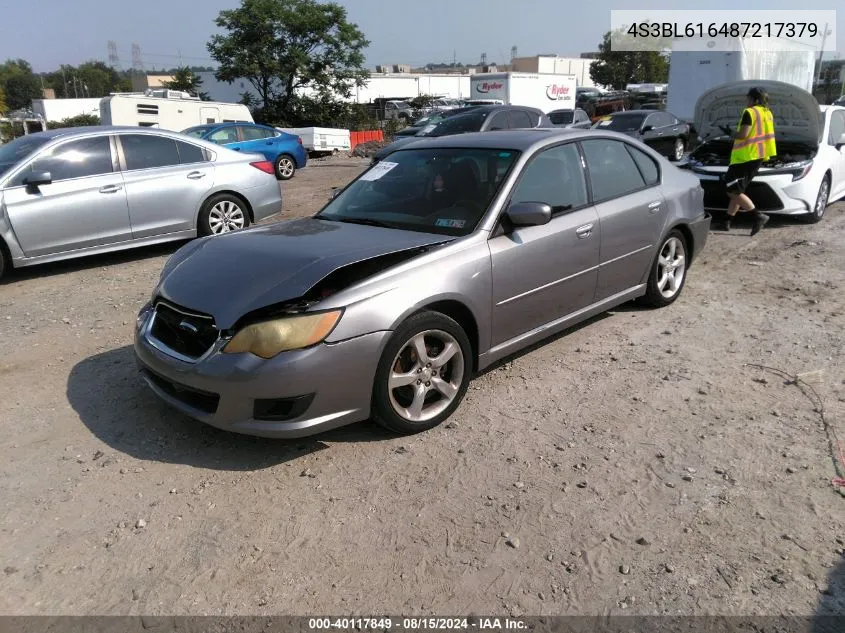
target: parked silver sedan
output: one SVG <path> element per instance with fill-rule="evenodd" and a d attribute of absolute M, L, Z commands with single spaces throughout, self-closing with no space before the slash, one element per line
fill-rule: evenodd
<path fill-rule="evenodd" d="M 349 184 L 314 217 L 281 222 L 187 244 L 167 261 L 151 299 L 137 317 L 135 351 L 145 381 L 157 395 L 186 414 L 223 429 L 262 436 L 297 437 L 370 418 L 399 433 L 417 433 L 442 423 L 458 408 L 474 372 L 570 326 L 635 298 L 654 306 L 667 306 L 680 297 L 691 263 L 705 246 L 710 223 L 698 180 L 635 139 L 612 132 L 542 129 L 475 133 L 425 140 L 395 151 Z M 246 258 L 261 276 L 232 275 Z"/>
<path fill-rule="evenodd" d="M 240 229 L 281 211 L 281 195 L 272 164 L 259 155 L 246 155 L 200 140 L 165 131 L 133 127 L 96 126 L 53 130 L 24 136 L 0 147 L 0 277 L 9 267 L 18 267 Z"/>

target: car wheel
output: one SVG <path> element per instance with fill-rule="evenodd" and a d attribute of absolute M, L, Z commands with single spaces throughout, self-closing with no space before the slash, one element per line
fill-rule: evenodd
<path fill-rule="evenodd" d="M 276 175 L 279 180 L 290 180 L 294 176 L 296 169 L 296 165 L 294 160 L 290 155 L 283 154 L 283 155 L 278 156 L 274 164 Z"/>
<path fill-rule="evenodd" d="M 681 138 L 677 138 L 674 143 L 671 159 L 675 161 L 679 161 L 683 158 L 686 147 L 685 141 Z"/>
<path fill-rule="evenodd" d="M 675 229 L 668 234 L 661 245 L 653 264 L 648 280 L 646 293 L 643 299 L 643 303 L 655 307 L 662 307 L 673 303 L 681 293 L 686 279 L 687 261 L 686 241 L 683 235 L 679 230 Z"/>
<path fill-rule="evenodd" d="M 448 418 L 460 404 L 466 392 L 471 376 L 471 347 L 467 335 L 458 323 L 443 314 L 427 311 L 411 316 L 392 335 L 383 353 L 376 373 L 373 394 L 372 416 L 374 420 L 391 431 L 402 434 L 412 434 L 434 428 Z"/>
<path fill-rule="evenodd" d="M 823 217 L 827 206 L 828 206 L 830 190 L 830 177 L 825 175 L 820 185 L 815 204 L 812 212 L 801 217 L 806 223 L 818 223 Z"/>
<path fill-rule="evenodd" d="M 1 281 L 8 268 L 11 268 L 11 266 L 7 259 L 5 250 L 4 245 L 0 239 L 0 279 Z"/>
<path fill-rule="evenodd" d="M 245 203 L 234 195 L 228 194 L 218 194 L 209 198 L 203 206 L 198 219 L 198 234 L 203 236 L 226 233 L 248 227 L 250 223 L 249 216 Z"/>

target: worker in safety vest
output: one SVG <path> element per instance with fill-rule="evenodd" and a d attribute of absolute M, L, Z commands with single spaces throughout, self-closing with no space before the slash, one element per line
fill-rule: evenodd
<path fill-rule="evenodd" d="M 730 164 L 725 176 L 726 190 L 730 198 L 725 229 L 730 230 L 731 219 L 741 210 L 754 213 L 754 222 L 750 235 L 756 235 L 769 220 L 769 216 L 756 209 L 753 202 L 745 192 L 756 175 L 762 163 L 776 155 L 775 131 L 772 112 L 768 107 L 768 97 L 761 88 L 752 88 L 747 95 L 747 106 L 738 125 L 730 157 Z"/>

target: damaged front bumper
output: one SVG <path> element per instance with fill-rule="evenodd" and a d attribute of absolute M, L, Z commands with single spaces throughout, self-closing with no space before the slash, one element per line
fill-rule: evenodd
<path fill-rule="evenodd" d="M 151 342 L 147 327 L 151 313 L 141 313 L 136 326 L 134 345 L 138 366 L 143 379 L 156 395 L 176 409 L 197 420 L 228 431 L 270 438 L 297 438 L 311 435 L 366 419 L 370 416 L 372 385 L 382 348 L 391 332 L 376 332 L 335 343 L 322 343 L 306 349 L 284 352 L 267 361 L 251 354 L 224 354 L 219 351 L 226 341 L 219 341 L 210 352 L 195 362 L 182 360 L 166 353 Z"/>

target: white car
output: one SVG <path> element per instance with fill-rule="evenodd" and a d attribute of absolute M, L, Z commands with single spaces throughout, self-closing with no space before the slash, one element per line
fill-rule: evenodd
<path fill-rule="evenodd" d="M 747 192 L 759 210 L 771 215 L 788 215 L 813 223 L 820 221 L 828 204 L 845 196 L 845 106 L 820 106 L 811 94 L 793 85 L 774 81 L 741 81 L 722 85 L 710 90 L 699 98 L 695 111 L 695 126 L 702 141 L 679 166 L 693 171 L 698 177 L 705 192 L 704 204 L 707 211 L 719 213 L 726 211 L 729 203 L 723 178 L 728 166 L 732 140 L 726 132 L 734 130 L 745 106 L 749 88 L 756 86 L 768 91 L 770 107 L 774 115 L 778 155 L 762 165 Z"/>

